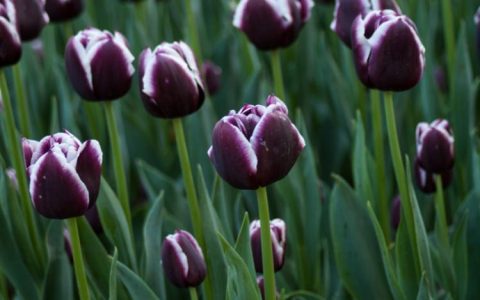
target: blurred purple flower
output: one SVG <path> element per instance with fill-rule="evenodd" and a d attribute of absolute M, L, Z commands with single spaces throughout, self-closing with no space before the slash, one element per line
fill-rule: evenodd
<path fill-rule="evenodd" d="M 60 22 L 67 21 L 73 19 L 82 13 L 84 9 L 84 0 L 46 0 L 45 9 L 50 18 L 50 22 Z"/>
<path fill-rule="evenodd" d="M 434 193 L 436 190 L 434 179 L 434 174 L 426 171 L 427 170 L 423 169 L 419 163 L 418 159 L 416 159 L 414 165 L 414 176 L 417 187 L 424 193 L 429 194 Z M 453 176 L 453 169 L 448 169 L 450 170 L 445 171 L 440 174 L 442 183 L 442 187 L 445 188 L 449 186 L 452 180 Z"/>
<path fill-rule="evenodd" d="M 10 0 L 0 0 L 0 40 L 2 41 L 0 44 L 0 67 L 2 67 L 15 64 L 20 60 L 22 52 L 21 42 L 19 34 L 17 30 L 17 20 L 14 3 Z"/>
<path fill-rule="evenodd" d="M 221 83 L 221 79 L 222 69 L 217 65 L 212 62 L 207 60 L 203 63 L 202 68 L 202 76 L 203 78 L 209 94 L 213 95 L 217 92 L 220 87 Z"/>
<path fill-rule="evenodd" d="M 285 222 L 281 219 L 276 219 L 270 220 L 270 229 L 274 266 L 274 271 L 276 272 L 280 270 L 283 266 L 285 258 L 286 246 L 286 226 Z M 262 255 L 261 244 L 261 227 L 260 220 L 255 220 L 251 222 L 249 231 L 252 251 L 254 262 L 256 272 L 263 273 Z"/>
<path fill-rule="evenodd" d="M 49 21 L 49 18 L 45 10 L 45 0 L 13 0 L 16 10 L 16 15 L 18 30 L 22 41 L 29 41 L 37 38 L 40 34 L 45 25 L 47 25 Z"/>
<path fill-rule="evenodd" d="M 451 128 L 447 120 L 442 119 L 438 119 L 429 124 L 424 122 L 417 124 L 416 135 L 417 159 L 422 168 L 429 173 L 442 173 L 451 169 L 454 164 L 454 140 Z"/>

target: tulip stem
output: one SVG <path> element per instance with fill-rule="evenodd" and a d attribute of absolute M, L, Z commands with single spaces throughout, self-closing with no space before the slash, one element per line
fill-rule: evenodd
<path fill-rule="evenodd" d="M 23 157 L 23 152 L 20 146 L 20 141 L 17 135 L 14 115 L 7 83 L 4 72 L 0 72 L 0 88 L 2 95 L 6 120 L 6 124 L 9 148 L 11 153 L 10 154 L 16 172 L 21 200 L 29 234 L 29 237 L 32 242 L 32 244 L 37 262 L 42 262 L 39 258 L 43 256 L 43 250 L 39 238 L 39 234 L 35 222 L 28 186 L 26 174 L 26 169 Z"/>
<path fill-rule="evenodd" d="M 442 0 L 443 24 L 444 37 L 446 45 L 447 55 L 448 74 L 449 82 L 449 86 L 452 86 L 452 81 L 454 72 L 455 62 L 455 44 L 454 31 L 452 11 L 450 0 Z"/>
<path fill-rule="evenodd" d="M 268 204 L 267 191 L 266 187 L 259 187 L 256 192 L 258 201 L 260 219 L 261 233 L 261 242 L 262 262 L 263 274 L 264 278 L 265 296 L 265 300 L 275 300 L 275 283 L 274 270 L 273 257 L 271 237 L 270 228 L 269 205 Z"/>
<path fill-rule="evenodd" d="M 131 231 L 132 226 L 127 187 L 126 178 L 122 157 L 122 153 L 121 148 L 116 118 L 114 109 L 113 102 L 105 102 L 105 110 L 108 130 L 113 157 L 113 163 L 116 182 L 116 185 L 118 196 L 128 222 Z"/>
<path fill-rule="evenodd" d="M 388 199 L 386 190 L 385 161 L 384 146 L 383 142 L 382 125 L 381 102 L 379 90 L 370 90 L 371 102 L 371 107 L 373 120 L 374 148 L 376 167 L 378 200 L 378 209 L 379 219 L 384 235 L 387 240 L 389 239 L 389 227 L 388 218 L 389 214 L 388 205 Z"/>
<path fill-rule="evenodd" d="M 198 300 L 198 297 L 197 292 L 195 287 L 191 287 L 189 288 L 190 298 L 192 300 Z"/>
<path fill-rule="evenodd" d="M 81 248 L 80 240 L 77 225 L 77 218 L 69 218 L 67 221 L 69 231 L 71 239 L 75 273 L 80 300 L 86 300 L 90 299 L 89 294 L 88 285 L 86 275 Z"/>
<path fill-rule="evenodd" d="M 445 208 L 444 199 L 443 187 L 441 175 L 437 174 L 434 174 L 434 178 L 436 190 L 435 199 L 435 205 L 437 217 L 437 237 L 440 245 L 445 249 L 449 249 L 448 225 L 447 224 Z"/>
<path fill-rule="evenodd" d="M 281 61 L 279 49 L 271 52 L 271 57 L 272 70 L 274 82 L 274 90 L 276 94 L 282 101 L 286 101 L 285 96 L 285 92 L 284 88 L 282 71 L 281 66 Z"/>
<path fill-rule="evenodd" d="M 25 90 L 21 74 L 21 69 L 19 64 L 13 65 L 13 72 L 15 84 L 16 96 L 18 103 L 20 126 L 21 132 L 23 136 L 31 138 L 31 132 L 30 121 L 29 123 L 30 118 L 27 101 L 25 95 Z"/>

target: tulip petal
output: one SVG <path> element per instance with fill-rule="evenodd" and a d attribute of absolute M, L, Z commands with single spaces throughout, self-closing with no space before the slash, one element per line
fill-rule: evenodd
<path fill-rule="evenodd" d="M 177 237 L 177 241 L 186 256 L 188 262 L 187 283 L 191 286 L 195 286 L 199 284 L 205 278 L 206 272 L 206 267 L 205 262 L 202 251 L 196 240 L 189 234 L 183 234 L 183 230 Z"/>
<path fill-rule="evenodd" d="M 189 269 L 187 257 L 173 235 L 168 235 L 163 243 L 162 252 L 162 262 L 164 270 L 169 270 L 165 272 L 170 281 L 176 285 L 180 287 L 187 287 L 186 282 L 185 282 L 188 275 L 188 269 Z"/>
<path fill-rule="evenodd" d="M 65 63 L 68 76 L 76 92 L 83 98 L 87 100 L 95 100 L 96 98 L 93 92 L 93 88 L 91 70 L 89 63 L 87 61 L 87 54 L 85 49 L 81 42 L 81 36 L 78 35 L 70 38 L 65 49 Z"/>
<path fill-rule="evenodd" d="M 334 14 L 334 18 L 330 26 L 331 30 L 337 33 L 341 40 L 350 48 L 352 47 L 351 37 L 351 33 L 352 25 L 354 21 L 359 15 L 362 16 L 366 15 L 370 9 L 370 4 L 368 0 L 336 0 L 336 4 Z"/>
<path fill-rule="evenodd" d="M 75 170 L 66 160 L 63 154 L 57 149 L 52 149 L 40 158 L 32 168 L 30 176 L 30 192 L 33 203 L 38 212 L 44 216 L 50 218 L 61 219 L 80 216 L 87 210 L 89 202 L 89 197 L 87 188 L 78 175 Z"/>
<path fill-rule="evenodd" d="M 95 204 L 99 191 L 101 178 L 102 161 L 103 157 L 102 151 L 99 144 L 97 140 L 87 140 L 83 144 L 79 150 L 79 154 L 77 159 L 75 165 L 76 170 L 80 178 L 86 186 L 89 192 L 89 209 Z"/>

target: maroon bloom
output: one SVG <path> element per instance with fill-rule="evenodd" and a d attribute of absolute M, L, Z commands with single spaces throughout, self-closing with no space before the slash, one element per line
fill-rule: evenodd
<path fill-rule="evenodd" d="M 49 21 L 49 17 L 45 11 L 45 0 L 13 0 L 15 7 L 18 30 L 22 41 L 29 41 L 34 39 L 38 37 L 43 29 L 45 25 L 47 25 Z"/>
<path fill-rule="evenodd" d="M 434 179 L 434 173 L 429 172 L 422 168 L 417 157 L 414 164 L 414 174 L 415 182 L 417 186 L 422 192 L 426 194 L 430 194 L 436 192 L 436 187 Z M 450 184 L 452 180 L 453 176 L 453 168 L 445 171 L 440 174 L 443 188 L 447 188 Z"/>
<path fill-rule="evenodd" d="M 73 19 L 78 16 L 83 12 L 84 8 L 84 0 L 46 0 L 45 10 L 48 14 L 50 18 L 50 21 L 55 22 L 60 22 L 67 21 Z"/>
<path fill-rule="evenodd" d="M 451 128 L 447 120 L 442 119 L 438 119 L 430 124 L 424 122 L 417 124 L 416 135 L 417 159 L 419 164 L 423 169 L 429 173 L 434 173 L 439 174 L 452 169 L 454 164 L 454 140 Z"/>
<path fill-rule="evenodd" d="M 2 67 L 15 64 L 20 60 L 22 52 L 21 42 L 19 34 L 17 30 L 17 21 L 14 3 L 10 0 L 0 0 L 0 40 L 2 41 L 0 44 L 0 67 Z M 3 105 L 0 98 L 0 105 L 3 109 Z"/>
<path fill-rule="evenodd" d="M 286 225 L 284 221 L 278 218 L 270 221 L 270 229 L 274 266 L 274 271 L 276 272 L 280 270 L 283 266 L 285 258 L 286 244 Z M 250 225 L 250 237 L 251 245 L 255 268 L 256 272 L 263 273 L 262 255 L 261 244 L 261 225 L 259 220 L 254 220 Z"/>

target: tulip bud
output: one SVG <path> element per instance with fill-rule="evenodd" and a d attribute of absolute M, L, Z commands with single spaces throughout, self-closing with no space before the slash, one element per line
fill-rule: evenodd
<path fill-rule="evenodd" d="M 250 41 L 260 50 L 271 50 L 288 47 L 296 40 L 302 27 L 310 17 L 310 11 L 314 4 L 312 0 L 241 0 L 235 11 L 233 25 L 245 33 Z"/>
<path fill-rule="evenodd" d="M 97 205 L 92 205 L 85 213 L 85 217 L 95 233 L 99 234 L 103 232 L 103 227 L 101 223 L 100 218 L 98 211 Z"/>
<path fill-rule="evenodd" d="M 258 275 L 256 279 L 256 282 L 259 288 L 262 299 L 263 300 L 265 299 L 265 292 L 264 281 L 264 277 L 262 275 Z M 279 297 L 278 291 L 276 291 L 276 297 L 274 298 L 278 299 Z"/>
<path fill-rule="evenodd" d="M 279 271 L 283 266 L 284 262 L 286 246 L 286 225 L 284 221 L 278 218 L 270 221 L 270 230 L 273 254 L 274 268 L 275 272 Z M 263 273 L 262 255 L 261 246 L 261 225 L 259 220 L 254 220 L 250 225 L 250 237 L 251 245 L 253 256 L 256 272 Z"/>
<path fill-rule="evenodd" d="M 0 67 L 2 67 L 15 64 L 20 60 L 22 52 L 21 42 L 19 34 L 17 30 L 17 21 L 14 3 L 10 0 L 0 0 L 0 40 L 2 41 L 0 44 Z M 3 103 L 1 106 L 3 107 Z"/>
<path fill-rule="evenodd" d="M 164 239 L 161 256 L 164 272 L 169 280 L 178 287 L 196 287 L 206 278 L 206 265 L 202 251 L 194 237 L 188 232 L 181 230 L 176 230 L 175 234 L 169 235 Z"/>
<path fill-rule="evenodd" d="M 146 49 L 141 53 L 139 61 L 139 73 L 141 97 L 145 107 L 148 112 L 157 117 L 164 118 L 176 118 L 188 115 L 198 110 L 202 105 L 204 101 L 204 90 L 203 85 L 194 55 L 189 46 L 183 42 L 175 42 L 173 43 L 163 43 L 158 46 L 154 50 Z"/>
<path fill-rule="evenodd" d="M 55 22 L 60 22 L 67 21 L 73 19 L 82 13 L 84 6 L 83 0 L 46 0 L 45 10 L 48 14 L 50 18 L 50 21 Z"/>
<path fill-rule="evenodd" d="M 99 143 L 95 140 L 88 140 L 82 143 L 68 131 L 64 133 L 58 133 L 45 137 L 39 142 L 23 139 L 24 154 L 27 167 L 27 173 L 30 179 L 30 192 L 34 206 L 40 214 L 48 218 L 63 219 L 82 215 L 95 204 L 98 195 L 101 175 L 102 153 Z"/>
<path fill-rule="evenodd" d="M 15 5 L 18 30 L 22 41 L 29 41 L 37 38 L 40 34 L 44 26 L 48 24 L 49 18 L 45 10 L 45 0 L 14 0 L 13 2 Z"/>
<path fill-rule="evenodd" d="M 445 70 L 442 66 L 437 66 L 434 70 L 434 80 L 438 89 L 443 93 L 447 93 L 448 91 L 448 81 L 446 77 Z"/>
<path fill-rule="evenodd" d="M 270 184 L 281 179 L 286 176 L 295 163 L 305 145 L 304 139 L 288 117 L 288 109 L 282 101 L 271 94 L 266 101 L 266 106 L 245 104 L 238 112 L 233 111 L 216 123 L 212 136 L 212 145 L 208 151 L 208 155 L 220 176 L 234 187 L 242 189 L 256 189 Z"/>
<path fill-rule="evenodd" d="M 421 78 L 423 72 L 425 61 L 425 50 L 417 34 L 415 25 L 407 16 L 399 15 L 392 10 L 383 10 L 369 12 L 365 17 L 359 16 L 355 19 L 352 25 L 351 38 L 355 64 L 357 73 L 360 79 L 367 87 L 387 91 L 402 91 L 407 90 L 415 86 Z"/>
<path fill-rule="evenodd" d="M 220 82 L 222 71 L 222 69 L 217 65 L 210 61 L 205 61 L 202 66 L 202 76 L 206 85 L 208 92 L 210 95 L 214 95 L 218 90 L 220 86 Z"/>
<path fill-rule="evenodd" d="M 417 124 L 416 135 L 417 159 L 421 167 L 429 173 L 436 173 L 438 174 L 446 171 L 452 169 L 454 162 L 454 140 L 450 126 L 447 120 L 442 119 L 438 119 L 430 124 L 424 122 Z"/>
<path fill-rule="evenodd" d="M 401 215 L 401 204 L 400 197 L 401 196 L 397 195 L 393 198 L 391 208 L 391 226 L 394 231 L 396 231 L 397 230 L 400 223 Z"/>
<path fill-rule="evenodd" d="M 414 166 L 414 176 L 417 187 L 424 193 L 427 194 L 435 193 L 436 189 L 434 178 L 434 174 L 426 171 L 420 164 L 417 157 Z M 452 180 L 453 174 L 453 169 L 448 169 L 450 170 L 445 171 L 440 174 L 442 183 L 442 187 L 445 188 L 449 186 Z"/>
<path fill-rule="evenodd" d="M 134 57 L 128 49 L 126 39 L 119 33 L 112 34 L 106 31 L 101 31 L 95 28 L 89 28 L 78 33 L 69 39 L 65 52 L 65 62 L 68 76 L 75 90 L 82 98 L 93 101 L 110 100 L 118 99 L 127 93 L 131 85 L 131 80 L 134 72 L 134 68 L 132 64 Z"/>

